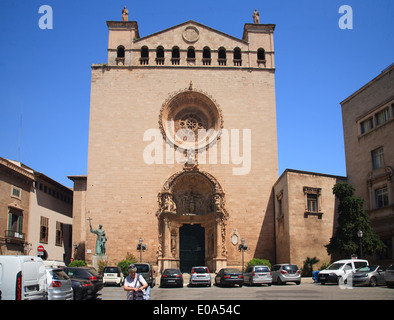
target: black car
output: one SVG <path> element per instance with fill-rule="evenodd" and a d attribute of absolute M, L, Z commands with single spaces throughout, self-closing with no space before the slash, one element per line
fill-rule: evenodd
<path fill-rule="evenodd" d="M 97 292 L 101 290 L 104 287 L 103 280 L 102 276 L 98 274 L 97 270 L 95 268 L 91 267 L 68 267 L 63 270 L 68 274 L 68 276 L 73 279 L 78 279 L 89 280 L 93 285 L 93 289 L 92 294 L 97 294 Z"/>
<path fill-rule="evenodd" d="M 160 287 L 170 286 L 174 286 L 183 287 L 183 278 L 182 274 L 179 269 L 165 269 L 162 275 L 161 276 L 160 283 Z"/>
<path fill-rule="evenodd" d="M 74 295 L 74 300 L 85 300 L 89 298 L 93 293 L 94 287 L 91 281 L 87 280 L 70 278 L 72 282 L 72 286 Z"/>
<path fill-rule="evenodd" d="M 244 283 L 244 278 L 243 273 L 238 270 L 239 269 L 231 268 L 223 268 L 216 274 L 215 279 L 215 284 L 218 285 L 223 286 L 228 285 L 232 286 L 236 284 L 242 287 Z"/>

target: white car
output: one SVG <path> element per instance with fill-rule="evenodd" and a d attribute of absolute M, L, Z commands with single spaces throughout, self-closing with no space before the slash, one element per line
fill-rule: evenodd
<path fill-rule="evenodd" d="M 44 264 L 41 258 L 34 256 L 0 255 L 0 292 L 1 290 L 3 300 L 43 300 L 47 299 L 46 273 Z"/>
<path fill-rule="evenodd" d="M 271 270 L 272 276 L 272 283 L 280 284 L 284 284 L 288 282 L 294 282 L 298 285 L 302 284 L 301 283 L 301 271 L 299 270 L 297 265 L 288 263 L 286 264 L 277 264 L 273 266 L 272 266 Z"/>
<path fill-rule="evenodd" d="M 116 266 L 108 266 L 104 268 L 103 273 L 103 281 L 104 285 L 110 284 L 114 284 L 120 286 L 122 286 L 124 282 L 124 276 L 120 268 Z"/>
<path fill-rule="evenodd" d="M 190 275 L 189 286 L 196 285 L 206 285 L 210 287 L 211 285 L 211 278 L 208 267 L 204 266 L 197 266 L 193 267 L 190 273 Z"/>
<path fill-rule="evenodd" d="M 318 276 L 318 280 L 321 284 L 332 283 L 340 284 L 341 282 L 346 283 L 349 276 L 351 277 L 354 272 L 359 268 L 364 267 L 369 265 L 368 260 L 358 259 L 347 259 L 343 260 L 340 260 L 333 263 L 326 269 L 319 272 Z"/>

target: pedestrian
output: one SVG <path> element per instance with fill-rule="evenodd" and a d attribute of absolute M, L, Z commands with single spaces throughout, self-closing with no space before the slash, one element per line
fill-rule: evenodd
<path fill-rule="evenodd" d="M 144 300 L 144 294 L 143 290 L 147 288 L 148 286 L 147 282 L 145 280 L 141 274 L 137 274 L 137 269 L 135 265 L 131 264 L 128 268 L 129 274 L 126 278 L 124 284 L 124 290 L 127 291 L 127 300 Z"/>

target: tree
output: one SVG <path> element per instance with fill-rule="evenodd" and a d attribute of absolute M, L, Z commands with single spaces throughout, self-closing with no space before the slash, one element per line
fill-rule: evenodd
<path fill-rule="evenodd" d="M 313 269 L 313 265 L 318 263 L 320 260 L 315 257 L 311 258 L 309 257 L 308 256 L 304 262 L 304 265 L 302 271 L 302 275 L 305 276 L 311 276 L 312 274 Z"/>
<path fill-rule="evenodd" d="M 360 230 L 363 232 L 362 245 L 363 254 L 371 255 L 375 253 L 380 253 L 384 251 L 386 247 L 372 228 L 370 223 L 369 216 L 363 209 L 364 200 L 360 197 L 354 196 L 354 188 L 349 184 L 341 182 L 336 184 L 333 188 L 333 193 L 339 201 L 338 212 L 338 226 L 333 236 L 330 240 L 329 244 L 325 246 L 329 255 L 347 256 L 348 257 L 352 254 L 359 252 L 360 240 L 356 234 Z"/>

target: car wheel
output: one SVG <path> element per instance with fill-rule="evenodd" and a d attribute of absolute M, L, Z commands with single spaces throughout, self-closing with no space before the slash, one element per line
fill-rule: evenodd
<path fill-rule="evenodd" d="M 375 277 L 371 277 L 370 282 L 370 286 L 372 287 L 376 287 L 377 283 L 377 279 Z"/>

